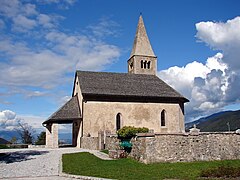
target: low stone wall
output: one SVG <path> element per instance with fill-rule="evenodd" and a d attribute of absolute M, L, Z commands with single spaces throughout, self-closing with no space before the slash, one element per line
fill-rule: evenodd
<path fill-rule="evenodd" d="M 118 136 L 106 136 L 105 141 L 105 149 L 110 150 L 119 150 L 120 149 L 119 142 L 120 144 L 120 140 L 116 137 Z"/>
<path fill-rule="evenodd" d="M 98 150 L 99 148 L 99 138 L 97 137 L 81 137 L 81 148 L 93 150 Z"/>
<path fill-rule="evenodd" d="M 47 146 L 45 145 L 28 145 L 28 148 L 45 148 Z"/>
<path fill-rule="evenodd" d="M 132 157 L 135 159 L 145 163 L 166 162 L 191 161 L 206 161 L 213 160 L 236 159 L 240 159 L 240 134 L 232 132 L 228 133 L 199 133 L 198 135 L 184 134 L 155 134 L 155 136 L 148 136 L 148 134 L 138 137 L 132 140 L 133 146 L 130 155 Z"/>

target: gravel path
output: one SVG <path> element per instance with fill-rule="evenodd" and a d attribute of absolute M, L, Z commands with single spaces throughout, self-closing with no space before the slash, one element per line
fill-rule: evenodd
<path fill-rule="evenodd" d="M 0 179 L 4 178 L 17 179 L 36 179 L 33 177 L 39 177 L 38 179 L 52 179 L 72 179 L 70 178 L 59 177 L 59 166 L 62 154 L 68 153 L 81 152 L 87 151 L 87 150 L 76 148 L 67 148 L 53 149 L 49 149 L 43 148 L 45 149 L 0 149 L 0 153 L 4 153 L 8 154 L 3 158 L 0 158 Z"/>

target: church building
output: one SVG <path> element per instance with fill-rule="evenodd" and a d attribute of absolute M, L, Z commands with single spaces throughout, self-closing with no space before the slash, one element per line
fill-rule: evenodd
<path fill-rule="evenodd" d="M 85 137 L 98 137 L 100 131 L 115 134 L 118 130 L 124 126 L 147 127 L 151 132 L 158 133 L 185 133 L 184 120 L 184 103 L 189 101 L 175 90 L 163 81 L 157 77 L 157 58 L 154 53 L 147 35 L 142 16 L 140 15 L 133 46 L 130 57 L 127 61 L 128 69 L 128 73 L 114 73 L 102 72 L 76 71 L 71 99 L 57 111 L 50 116 L 43 124 L 46 128 L 46 143 L 47 147 L 58 147 L 58 124 L 63 124 L 72 123 L 73 146 L 82 147 L 81 143 L 81 139 Z"/>

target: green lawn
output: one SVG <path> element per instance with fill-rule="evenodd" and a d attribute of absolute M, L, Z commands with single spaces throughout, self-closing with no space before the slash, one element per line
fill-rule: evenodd
<path fill-rule="evenodd" d="M 195 179 L 199 177 L 202 170 L 219 167 L 219 166 L 236 167 L 240 168 L 240 160 L 215 161 L 207 162 L 191 162 L 167 163 L 143 164 L 129 158 L 125 159 L 115 160 L 108 161 L 102 160 L 87 152 L 82 152 L 84 153 L 66 154 L 63 155 L 63 172 L 78 175 L 99 177 L 117 179 L 163 179 L 167 178 L 190 179 Z"/>
<path fill-rule="evenodd" d="M 102 150 L 100 151 L 106 154 L 109 154 L 109 151 L 107 150 Z"/>

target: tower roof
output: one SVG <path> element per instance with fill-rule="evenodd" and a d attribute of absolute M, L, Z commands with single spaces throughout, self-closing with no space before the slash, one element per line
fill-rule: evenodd
<path fill-rule="evenodd" d="M 153 51 L 149 40 L 147 35 L 143 20 L 142 15 L 140 15 L 139 19 L 136 33 L 132 50 L 130 57 L 132 57 L 134 55 L 154 56 L 155 58 L 155 55 Z"/>

